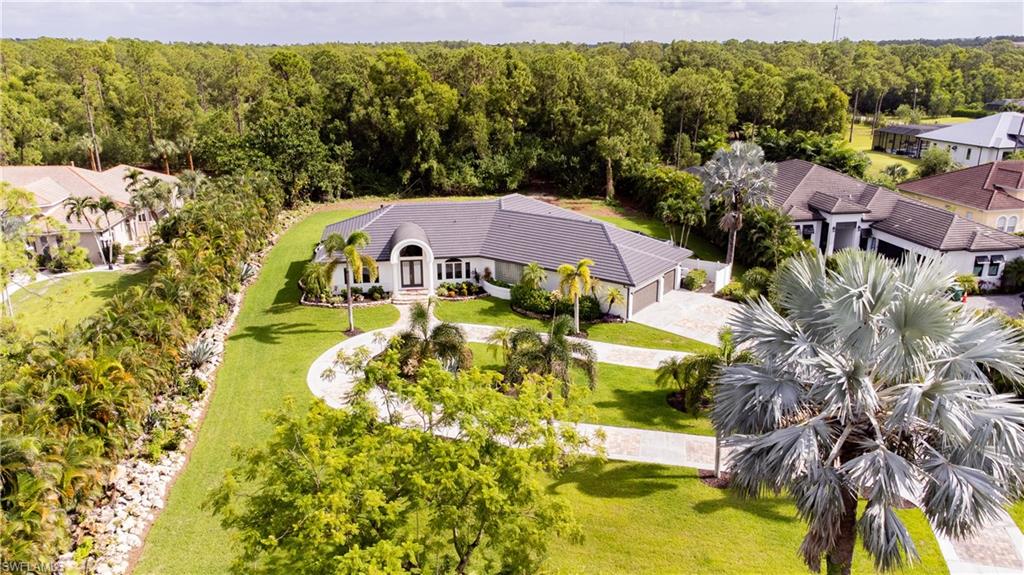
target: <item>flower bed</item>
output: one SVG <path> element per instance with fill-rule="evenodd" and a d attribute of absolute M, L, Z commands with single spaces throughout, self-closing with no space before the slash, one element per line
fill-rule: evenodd
<path fill-rule="evenodd" d="M 345 299 L 339 298 L 335 301 L 319 301 L 307 299 L 304 293 L 300 299 L 300 304 L 313 307 L 334 308 L 343 308 L 349 306 Z M 369 300 L 365 299 L 357 300 L 354 297 L 353 307 L 370 307 L 392 303 L 392 293 L 386 292 L 385 298 L 378 300 Z"/>
<path fill-rule="evenodd" d="M 441 299 L 454 301 L 463 300 L 474 299 L 488 295 L 481 285 L 471 281 L 465 281 L 456 283 L 448 282 L 441 283 L 435 290 L 435 296 Z"/>

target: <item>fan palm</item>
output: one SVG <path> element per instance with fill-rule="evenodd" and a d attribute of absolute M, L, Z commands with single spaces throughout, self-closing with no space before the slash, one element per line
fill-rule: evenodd
<path fill-rule="evenodd" d="M 598 357 L 592 346 L 584 341 L 569 337 L 572 332 L 573 324 L 572 319 L 567 316 L 559 316 L 551 324 L 546 337 L 527 327 L 518 328 L 512 333 L 509 349 L 506 356 L 505 380 L 513 385 L 522 381 L 526 373 L 534 373 L 553 376 L 562 382 L 562 395 L 568 397 L 573 381 L 571 370 L 575 367 L 583 371 L 587 379 L 589 388 L 594 390 L 597 380 L 596 366 Z"/>
<path fill-rule="evenodd" d="M 1024 348 L 1020 337 L 993 318 L 969 314 L 947 299 L 946 292 L 954 280 L 938 260 L 907 259 L 898 265 L 870 252 L 847 250 L 835 256 L 835 271 L 827 271 L 821 255 L 801 255 L 784 263 L 777 278 L 779 311 L 762 298 L 743 307 L 731 321 L 739 344 L 746 343 L 759 363 L 724 367 L 716 385 L 712 421 L 733 448 L 728 467 L 734 475 L 733 484 L 746 496 L 785 490 L 793 495 L 798 511 L 809 527 L 800 550 L 807 565 L 816 570 L 824 557 L 830 573 L 850 573 L 854 543 L 859 534 L 879 570 L 895 568 L 917 557 L 914 543 L 893 509 L 904 501 L 917 502 L 938 532 L 954 538 L 969 535 L 995 516 L 1024 485 L 1024 408 L 1008 396 L 996 394 L 986 374 L 990 369 L 1018 382 L 1024 374 Z M 858 518 L 858 496 L 868 500 Z"/>
<path fill-rule="evenodd" d="M 101 256 L 102 261 L 109 266 L 106 253 L 104 252 L 99 235 L 95 233 L 94 223 L 90 217 L 90 215 L 98 210 L 97 200 L 89 197 L 79 197 L 71 196 L 64 199 L 63 206 L 66 214 L 64 219 L 70 223 L 73 219 L 79 223 L 85 222 L 90 232 L 96 239 Z"/>
<path fill-rule="evenodd" d="M 183 200 L 187 200 L 196 198 L 207 183 L 207 177 L 202 173 L 190 169 L 181 172 L 178 176 L 179 182 L 178 190 L 180 195 Z"/>
<path fill-rule="evenodd" d="M 540 289 L 547 278 L 547 272 L 536 262 L 531 262 L 523 268 L 520 280 L 520 284 L 531 289 Z"/>
<path fill-rule="evenodd" d="M 580 333 L 579 310 L 579 301 L 581 296 L 591 290 L 593 282 L 589 268 L 595 262 L 585 258 L 578 261 L 576 265 L 562 264 L 557 270 L 560 277 L 559 288 L 565 296 L 573 301 L 574 310 L 573 321 L 574 333 Z"/>
<path fill-rule="evenodd" d="M 734 260 L 737 233 L 743 226 L 742 212 L 746 206 L 768 205 L 774 186 L 774 179 L 778 170 L 774 163 L 764 161 L 764 152 L 758 145 L 746 142 L 734 142 L 730 149 L 721 149 L 716 151 L 711 159 L 703 167 L 701 174 L 705 190 L 705 208 L 709 207 L 711 201 L 721 201 L 725 207 L 725 212 L 719 223 L 719 227 L 729 235 L 726 263 L 731 264 Z"/>
<path fill-rule="evenodd" d="M 378 274 L 378 269 L 375 259 L 359 252 L 370 244 L 371 238 L 366 232 L 356 231 L 346 237 L 337 233 L 330 234 L 324 241 L 323 248 L 333 261 L 344 261 L 347 269 L 345 279 L 346 283 L 349 332 L 355 332 L 353 301 L 352 284 L 355 277 L 362 277 L 364 267 L 369 270 L 371 281 L 376 281 Z M 335 258 L 336 253 L 340 254 L 341 260 Z"/>
<path fill-rule="evenodd" d="M 151 149 L 153 157 L 162 160 L 165 172 L 165 174 L 170 175 L 169 162 L 170 158 L 179 152 L 178 146 L 172 141 L 158 138 L 153 143 Z"/>
<path fill-rule="evenodd" d="M 430 306 L 417 301 L 411 308 L 410 328 L 396 336 L 396 342 L 403 371 L 408 375 L 413 375 L 427 359 L 436 359 L 448 370 L 454 372 L 472 366 L 472 354 L 468 347 L 465 335 L 461 328 L 452 323 L 443 322 L 430 329 L 431 317 Z"/>
<path fill-rule="evenodd" d="M 503 363 L 507 362 L 508 356 L 512 343 L 512 337 L 514 333 L 514 328 L 508 327 L 500 327 L 495 329 L 487 338 L 487 344 L 496 359 L 500 359 Z"/>

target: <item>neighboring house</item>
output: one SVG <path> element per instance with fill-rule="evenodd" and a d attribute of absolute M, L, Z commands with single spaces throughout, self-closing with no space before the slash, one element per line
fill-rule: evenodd
<path fill-rule="evenodd" d="M 899 185 L 899 190 L 926 203 L 946 209 L 968 219 L 1011 233 L 1024 230 L 1024 160 L 1004 160 L 906 182 Z"/>
<path fill-rule="evenodd" d="M 121 208 L 128 208 L 131 199 L 126 189 L 125 177 L 133 167 L 125 165 L 119 165 L 100 172 L 77 167 L 76 166 L 0 166 L 0 180 L 33 194 L 37 206 L 43 215 L 80 234 L 79 245 L 87 249 L 92 262 L 98 264 L 102 262 L 100 246 L 112 241 L 126 247 L 137 245 L 148 238 L 153 218 L 150 213 L 139 213 L 128 219 L 122 211 L 109 213 L 109 226 L 103 213 L 97 212 L 89 215 L 94 229 L 90 230 L 86 221 L 79 222 L 72 217 L 69 222 L 63 202 L 70 197 L 93 197 L 110 196 Z M 59 229 L 49 229 L 45 232 L 34 238 L 32 248 L 39 254 L 46 254 L 58 245 L 60 238 Z M 174 185 L 178 182 L 177 178 L 153 171 L 140 169 L 143 178 L 158 178 Z"/>
<path fill-rule="evenodd" d="M 827 256 L 845 248 L 856 248 L 878 252 L 892 258 L 900 258 L 907 254 L 930 256 L 944 255 L 946 264 L 958 274 L 972 274 L 992 283 L 999 283 L 1005 262 L 1024 256 L 1024 238 L 989 227 L 946 210 L 803 160 L 788 160 L 779 163 L 773 202 L 779 210 L 790 216 L 797 231 Z"/>
<path fill-rule="evenodd" d="M 984 109 L 988 111 L 1001 111 L 1009 109 L 1024 109 L 1024 98 L 1017 99 L 999 99 L 988 102 L 984 104 Z"/>
<path fill-rule="evenodd" d="M 893 154 L 919 158 L 924 149 L 927 149 L 927 143 L 918 136 L 922 134 L 947 127 L 945 124 L 893 124 L 873 130 L 872 150 Z"/>
<path fill-rule="evenodd" d="M 949 151 L 954 161 L 966 167 L 978 165 L 1004 159 L 1016 150 L 1024 149 L 1024 114 L 1017 112 L 1003 112 L 964 123 L 950 126 L 921 134 L 917 136 L 926 143 L 928 147 L 939 147 Z"/>
<path fill-rule="evenodd" d="M 662 299 L 663 294 L 678 287 L 682 278 L 683 263 L 692 255 L 691 251 L 518 194 L 510 194 L 497 199 L 451 203 L 445 202 L 387 205 L 371 212 L 328 225 L 323 233 L 324 240 L 332 233 L 348 235 L 358 230 L 368 232 L 372 243 L 363 251 L 378 261 L 380 285 L 387 291 L 400 292 L 407 291 L 432 293 L 440 283 L 473 279 L 489 269 L 495 278 L 511 283 L 518 282 L 525 264 L 536 262 L 549 272 L 543 289 L 558 289 L 557 267 L 587 258 L 595 261 L 590 272 L 600 281 L 595 293 L 605 306 L 604 296 L 610 288 L 618 288 L 627 298 L 612 309 L 612 313 L 628 319 L 636 312 Z M 337 292 L 345 287 L 347 267 L 339 264 L 333 279 L 333 289 Z M 327 261 L 333 256 L 324 252 L 321 244 L 315 252 L 316 261 Z M 354 284 L 364 288 L 371 285 L 368 272 Z"/>

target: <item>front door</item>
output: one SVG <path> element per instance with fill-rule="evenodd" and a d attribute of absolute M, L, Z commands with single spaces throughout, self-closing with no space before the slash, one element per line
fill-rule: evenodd
<path fill-rule="evenodd" d="M 405 288 L 418 287 L 423 287 L 423 283 L 422 260 L 406 260 L 401 262 L 401 287 Z"/>

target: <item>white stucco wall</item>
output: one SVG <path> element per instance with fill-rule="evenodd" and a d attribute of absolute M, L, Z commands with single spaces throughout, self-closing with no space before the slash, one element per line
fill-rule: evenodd
<path fill-rule="evenodd" d="M 938 147 L 949 150 L 953 160 L 957 163 L 965 167 L 969 167 L 991 162 L 1002 159 L 1004 151 L 1010 151 L 993 148 L 985 148 L 952 142 L 933 140 L 929 140 L 921 138 L 930 143 L 931 147 Z"/>
<path fill-rule="evenodd" d="M 986 256 L 1001 255 L 1005 258 L 1004 263 L 1019 257 L 1024 257 L 1024 249 L 983 252 L 953 251 L 944 254 L 937 250 L 933 250 L 877 230 L 873 230 L 873 234 L 876 239 L 881 240 L 914 253 L 930 257 L 943 257 L 943 261 L 947 269 L 957 274 L 973 274 L 974 262 L 977 256 Z M 980 279 L 997 284 L 1001 280 L 1002 270 L 1002 265 L 998 276 L 989 276 L 987 265 Z"/>

